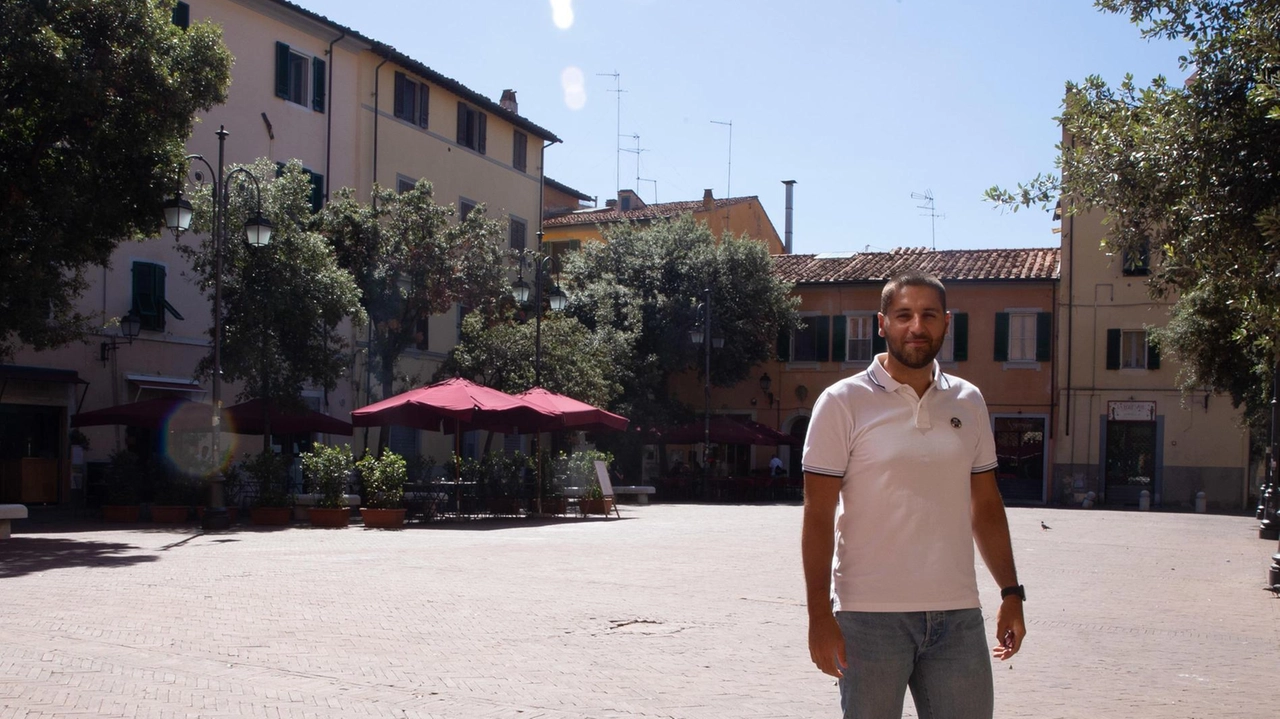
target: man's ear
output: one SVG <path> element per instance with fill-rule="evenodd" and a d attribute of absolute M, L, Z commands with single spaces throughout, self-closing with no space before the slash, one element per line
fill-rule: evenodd
<path fill-rule="evenodd" d="M 885 317 L 883 313 L 877 312 L 878 326 L 878 336 L 885 337 L 884 327 Z"/>

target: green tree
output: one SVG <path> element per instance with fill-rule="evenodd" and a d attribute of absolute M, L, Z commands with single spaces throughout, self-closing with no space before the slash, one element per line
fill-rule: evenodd
<path fill-rule="evenodd" d="M 1128 15 L 1145 38 L 1183 41 L 1191 47 L 1180 63 L 1188 75 L 1186 82 L 1170 83 L 1160 76 L 1142 88 L 1129 75 L 1115 88 L 1096 76 L 1067 86 L 1061 121 L 1067 141 L 1059 145 L 1059 175 L 1041 175 L 1011 191 L 994 186 L 987 197 L 1005 206 L 1050 206 L 1061 197 L 1067 212 L 1101 211 L 1109 224 L 1106 242 L 1113 251 L 1151 252 L 1153 295 L 1174 297 L 1170 323 L 1156 332 L 1157 341 L 1183 361 L 1183 388 L 1209 386 L 1229 393 L 1255 425 L 1265 415 L 1267 390 L 1280 345 L 1280 144 L 1275 141 L 1280 122 L 1280 3 L 1275 0 L 1098 0 L 1102 11 Z"/>
<path fill-rule="evenodd" d="M 371 322 L 372 342 L 370 359 L 384 398 L 394 394 L 396 382 L 407 383 L 410 379 L 396 367 L 404 351 L 423 341 L 426 318 L 444 313 L 457 304 L 490 312 L 506 293 L 505 252 L 501 246 L 504 235 L 500 222 L 485 218 L 483 205 L 474 209 L 460 223 L 452 223 L 454 207 L 435 204 L 431 184 L 423 179 L 412 189 L 399 194 L 375 187 L 371 204 L 360 203 L 351 189 L 343 188 L 318 216 L 318 229 L 334 247 L 340 265 L 352 274 L 361 292 L 361 303 Z"/>
<path fill-rule="evenodd" d="M 688 332 L 697 322 L 697 306 L 706 289 L 712 290 L 712 332 L 724 338 L 724 347 L 711 352 L 711 382 L 717 386 L 732 386 L 747 378 L 753 367 L 770 358 L 779 331 L 798 325 L 790 285 L 777 279 L 766 245 L 750 238 L 725 235 L 717 239 L 704 224 L 687 216 L 643 226 L 624 224 L 608 231 L 604 243 L 587 243 L 581 251 L 564 256 L 564 277 L 570 300 L 567 311 L 593 334 L 608 329 L 618 340 L 631 340 L 627 351 L 617 354 L 614 381 L 622 387 L 611 407 L 641 425 L 665 424 L 686 417 L 690 411 L 669 394 L 670 378 L 681 371 L 703 371 L 704 352 L 689 341 Z"/>
<path fill-rule="evenodd" d="M 224 102 L 230 78 L 231 57 L 222 43 L 220 28 L 201 22 L 184 31 L 171 23 L 173 0 L 0 0 L 0 360 L 10 355 L 19 343 L 42 349 L 71 342 L 89 327 L 93 318 L 78 313 L 75 302 L 86 286 L 84 268 L 108 263 L 115 247 L 124 240 L 157 234 L 163 200 L 173 192 L 194 113 Z"/>
<path fill-rule="evenodd" d="M 275 164 L 263 158 L 247 168 L 257 178 L 262 192 L 262 209 L 275 225 L 269 245 L 251 248 L 238 230 L 256 208 L 254 185 L 237 176 L 230 179 L 230 205 L 227 222 L 230 237 L 223 252 L 222 368 L 224 380 L 245 382 L 241 398 L 264 398 L 282 407 L 299 407 L 304 386 L 319 386 L 331 391 L 349 364 L 348 341 L 336 330 L 345 318 L 353 318 L 357 324 L 364 321 L 359 289 L 351 275 L 341 267 L 324 236 L 309 228 L 313 222 L 310 179 L 297 160 L 290 162 L 277 179 Z M 180 245 L 181 251 L 189 257 L 199 288 L 211 295 L 214 285 L 214 242 L 208 235 L 197 246 Z M 193 230 L 208 233 L 211 217 L 212 198 L 208 186 L 194 197 Z M 208 376 L 212 370 L 212 351 L 197 365 L 197 374 Z"/>

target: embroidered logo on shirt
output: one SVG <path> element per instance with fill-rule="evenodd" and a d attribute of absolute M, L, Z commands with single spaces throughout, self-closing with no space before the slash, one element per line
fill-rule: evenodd
<path fill-rule="evenodd" d="M 962 427 L 962 423 L 960 419 L 956 417 L 952 417 L 950 421 L 953 428 L 958 429 Z"/>

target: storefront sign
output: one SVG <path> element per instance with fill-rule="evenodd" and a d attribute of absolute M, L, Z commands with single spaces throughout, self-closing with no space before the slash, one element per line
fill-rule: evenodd
<path fill-rule="evenodd" d="M 1156 405 L 1154 401 L 1149 402 L 1139 401 L 1108 401 L 1108 420 L 1113 421 L 1156 421 Z"/>

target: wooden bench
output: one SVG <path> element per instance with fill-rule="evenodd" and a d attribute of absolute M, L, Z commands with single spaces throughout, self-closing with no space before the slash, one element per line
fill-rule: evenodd
<path fill-rule="evenodd" d="M 635 496 L 638 504 L 645 505 L 649 505 L 649 496 L 655 494 L 656 490 L 654 486 L 635 485 L 637 486 L 613 486 L 614 497 L 629 496 Z"/>
<path fill-rule="evenodd" d="M 28 517 L 28 511 L 26 506 L 21 504 L 0 504 L 0 539 L 11 537 L 11 520 L 16 519 L 24 519 Z"/>

